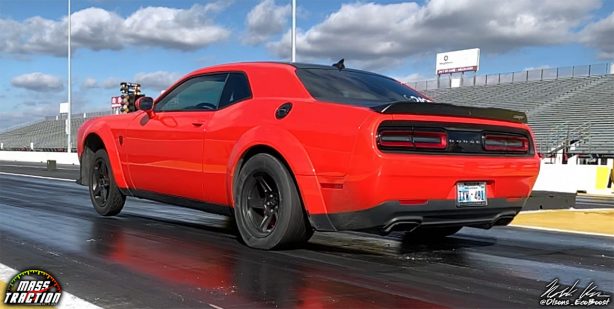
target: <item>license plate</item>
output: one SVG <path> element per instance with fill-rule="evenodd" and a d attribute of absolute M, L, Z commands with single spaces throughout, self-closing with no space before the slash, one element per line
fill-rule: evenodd
<path fill-rule="evenodd" d="M 457 206 L 487 206 L 486 187 L 486 182 L 467 182 L 465 183 L 457 183 Z"/>

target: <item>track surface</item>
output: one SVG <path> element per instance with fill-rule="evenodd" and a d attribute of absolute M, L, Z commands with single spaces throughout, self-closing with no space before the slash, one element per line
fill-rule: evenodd
<path fill-rule="evenodd" d="M 593 280 L 601 290 L 614 294 L 614 238 L 540 231 L 507 227 L 484 230 L 465 228 L 455 235 L 437 243 L 421 244 L 399 234 L 383 237 L 354 233 L 317 233 L 305 247 L 284 251 L 266 252 L 247 248 L 238 241 L 226 218 L 162 204 L 129 198 L 123 212 L 118 217 L 102 218 L 92 208 L 86 187 L 67 181 L 9 175 L 13 173 L 75 179 L 78 169 L 70 166 L 60 166 L 60 171 L 46 172 L 37 164 L 26 165 L 1 162 L 0 167 L 0 234 L 0 263 L 16 269 L 40 267 L 53 273 L 70 293 L 102 307 L 115 308 L 151 307 L 161 308 L 196 307 L 316 307 L 325 306 L 342 308 L 369 307 L 536 307 L 547 283 L 558 277 L 566 285 L 579 279 L 581 288 Z M 578 204 L 612 208 L 612 202 L 581 197 Z"/>

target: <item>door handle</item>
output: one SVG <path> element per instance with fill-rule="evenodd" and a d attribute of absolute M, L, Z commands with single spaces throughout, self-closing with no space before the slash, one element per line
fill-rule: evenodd
<path fill-rule="evenodd" d="M 203 124 L 203 122 L 192 122 L 192 125 L 196 127 L 201 127 Z"/>

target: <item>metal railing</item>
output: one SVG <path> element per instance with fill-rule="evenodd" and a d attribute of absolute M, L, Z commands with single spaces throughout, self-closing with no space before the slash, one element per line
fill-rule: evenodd
<path fill-rule="evenodd" d="M 87 118 L 104 116 L 113 114 L 112 113 L 112 111 L 101 111 L 97 112 L 79 113 L 73 113 L 71 118 L 74 119 L 79 119 L 83 118 L 83 119 Z M 67 114 L 59 114 L 61 115 L 51 116 L 47 116 L 43 119 L 45 120 L 58 120 L 65 119 L 67 118 Z"/>
<path fill-rule="evenodd" d="M 443 75 L 435 79 L 406 83 L 410 86 L 418 90 L 424 90 L 443 89 L 455 87 L 494 85 L 510 83 L 519 83 L 531 81 L 552 80 L 606 75 L 609 74 L 614 74 L 614 67 L 612 63 L 604 63 L 600 64 L 580 65 L 575 66 L 551 68 L 546 68 L 514 72 L 467 76 L 463 74 L 457 77 L 452 77 L 452 75 Z M 459 84 L 455 85 L 452 79 L 460 79 Z"/>
<path fill-rule="evenodd" d="M 579 125 L 573 125 L 567 122 L 562 123 L 550 129 L 544 141 L 543 139 L 539 145 L 539 152 L 546 154 L 556 154 L 559 150 L 573 146 L 578 147 L 585 146 L 590 152 L 591 146 L 591 138 L 590 138 L 592 127 L 592 121 L 587 121 Z"/>

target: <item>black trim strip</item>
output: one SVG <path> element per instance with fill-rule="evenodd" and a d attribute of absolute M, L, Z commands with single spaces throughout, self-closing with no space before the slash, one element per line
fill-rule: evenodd
<path fill-rule="evenodd" d="M 126 195 L 156 201 L 167 204 L 199 210 L 220 215 L 231 216 L 233 215 L 232 207 L 223 205 L 213 204 L 198 200 L 175 196 L 162 194 L 144 190 L 133 190 L 119 189 Z"/>
<path fill-rule="evenodd" d="M 384 114 L 411 114 L 426 115 L 449 116 L 475 118 L 513 122 L 518 123 L 528 123 L 526 114 L 522 112 L 498 108 L 488 108 L 461 106 L 445 103 L 434 103 L 406 102 L 402 102 L 395 102 L 369 107 L 375 111 Z"/>
<path fill-rule="evenodd" d="M 448 226 L 461 226 L 488 227 L 505 223 L 510 221 L 500 221 L 501 219 L 512 218 L 519 212 L 527 200 L 526 197 L 515 201 L 509 201 L 503 198 L 488 199 L 488 206 L 471 206 L 457 207 L 455 200 L 431 200 L 422 205 L 401 205 L 399 201 L 390 201 L 365 210 L 349 212 L 310 215 L 310 220 L 313 226 L 319 231 L 364 230 L 369 230 L 387 233 L 397 224 L 409 224 L 414 228 L 418 226 L 443 227 Z"/>

